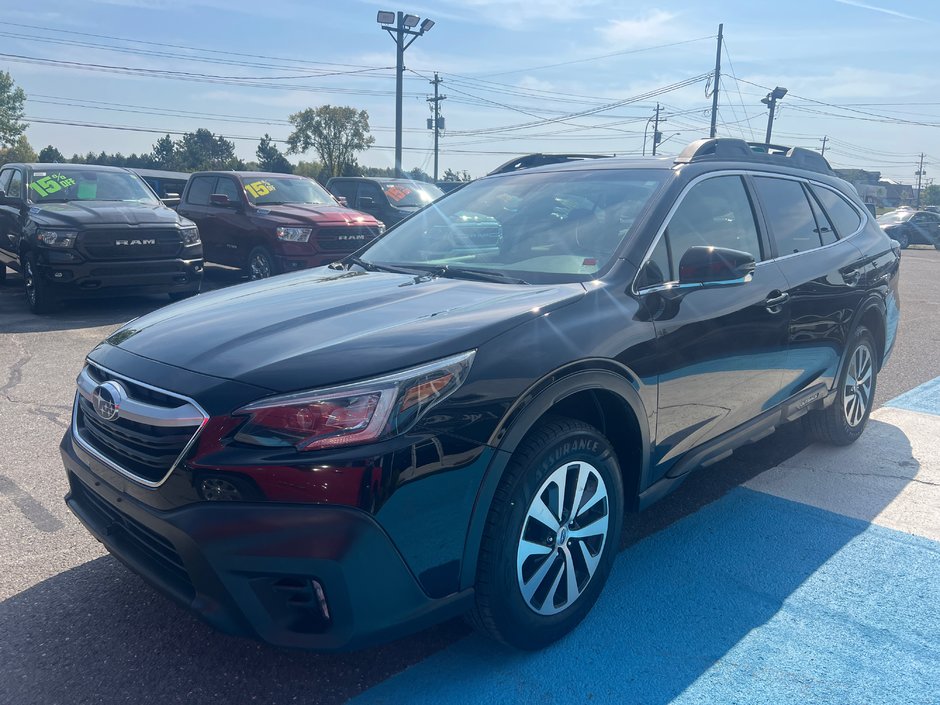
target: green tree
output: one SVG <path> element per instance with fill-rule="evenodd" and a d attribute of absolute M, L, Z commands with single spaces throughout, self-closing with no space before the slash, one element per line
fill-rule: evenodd
<path fill-rule="evenodd" d="M 52 145 L 48 145 L 39 152 L 38 157 L 38 161 L 44 163 L 61 163 L 66 161 L 66 160 L 59 150 Z"/>
<path fill-rule="evenodd" d="M 338 176 L 342 174 L 345 166 L 355 164 L 355 155 L 366 149 L 374 143 L 374 139 L 369 133 L 369 123 L 368 114 L 365 110 L 358 111 L 351 107 L 325 105 L 314 109 L 310 108 L 288 116 L 294 130 L 288 137 L 288 153 L 301 153 L 313 148 L 330 176 Z"/>
<path fill-rule="evenodd" d="M 442 178 L 443 181 L 454 182 L 469 182 L 471 179 L 470 174 L 465 170 L 458 172 L 454 171 L 451 169 L 446 169 Z"/>
<path fill-rule="evenodd" d="M 297 165 L 293 167 L 293 173 L 297 175 L 305 176 L 325 183 L 326 175 L 323 165 L 317 161 L 299 161 Z"/>
<path fill-rule="evenodd" d="M 934 185 L 936 184 L 927 186 L 923 191 L 922 198 L 922 205 L 931 205 L 940 206 L 940 185 Z"/>
<path fill-rule="evenodd" d="M 26 95 L 22 88 L 16 86 L 10 73 L 0 70 L 0 146 L 13 147 L 24 133 L 29 124 L 23 122 Z"/>
<path fill-rule="evenodd" d="M 195 171 L 217 169 L 238 169 L 243 167 L 243 162 L 236 157 L 234 143 L 221 136 L 216 136 L 205 128 L 199 128 L 194 132 L 184 134 L 180 140 L 175 144 L 175 154 L 178 160 L 177 169 Z"/>
<path fill-rule="evenodd" d="M 150 157 L 155 168 L 167 170 L 174 170 L 178 168 L 178 162 L 176 152 L 176 145 L 168 133 L 154 144 Z"/>
<path fill-rule="evenodd" d="M 266 133 L 262 138 L 256 151 L 259 168 L 263 171 L 279 173 L 292 173 L 293 169 L 293 165 L 289 162 L 274 143 L 270 135 Z"/>
<path fill-rule="evenodd" d="M 0 149 L 0 164 L 6 163 L 21 162 L 28 163 L 37 161 L 37 154 L 29 143 L 25 135 L 20 135 L 11 146 Z"/>

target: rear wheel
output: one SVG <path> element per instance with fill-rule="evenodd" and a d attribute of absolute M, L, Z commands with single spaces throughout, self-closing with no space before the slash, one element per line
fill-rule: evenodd
<path fill-rule="evenodd" d="M 866 327 L 860 327 L 855 330 L 848 348 L 848 357 L 839 379 L 837 398 L 828 408 L 812 412 L 804 416 L 806 428 L 816 440 L 837 445 L 849 445 L 861 436 L 871 411 L 877 383 L 877 365 L 876 348 L 871 334 Z"/>
<path fill-rule="evenodd" d="M 271 277 L 279 273 L 275 259 L 266 248 L 260 246 L 252 249 L 249 255 L 248 268 L 247 268 L 249 279 L 253 281 Z"/>
<path fill-rule="evenodd" d="M 49 285 L 39 273 L 36 265 L 34 252 L 27 252 L 21 258 L 22 273 L 24 280 L 27 302 L 31 311 L 36 314 L 44 314 L 53 311 L 59 303 L 52 294 Z"/>
<path fill-rule="evenodd" d="M 555 419 L 538 426 L 516 450 L 494 498 L 481 545 L 476 584 L 476 604 L 468 618 L 474 626 L 498 640 L 520 649 L 539 649 L 572 631 L 592 608 L 606 581 L 619 545 L 623 516 L 623 492 L 621 474 L 612 448 L 606 438 L 591 425 L 568 419 Z"/>

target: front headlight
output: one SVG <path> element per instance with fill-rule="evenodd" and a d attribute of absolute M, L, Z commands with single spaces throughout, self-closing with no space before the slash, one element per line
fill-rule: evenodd
<path fill-rule="evenodd" d="M 44 246 L 59 248 L 70 248 L 74 247 L 77 237 L 77 232 L 72 231 L 41 230 L 37 232 L 37 238 Z"/>
<path fill-rule="evenodd" d="M 277 238 L 282 240 L 294 242 L 307 242 L 313 229 L 309 228 L 283 227 L 277 227 L 276 232 Z"/>
<path fill-rule="evenodd" d="M 299 450 L 313 450 L 366 443 L 388 436 L 400 434 L 412 428 L 427 411 L 457 390 L 466 378 L 476 351 L 464 353 L 382 377 L 344 385 L 265 399 L 239 409 L 234 416 L 249 416 L 235 436 L 236 441 L 266 447 L 281 447 L 292 446 Z"/>
<path fill-rule="evenodd" d="M 184 245 L 192 245 L 200 243 L 200 239 L 197 227 L 192 226 L 190 227 L 184 227 L 180 229 L 181 238 Z"/>
<path fill-rule="evenodd" d="M 379 221 L 377 228 L 377 231 L 379 236 L 383 235 L 386 231 L 386 226 L 383 222 Z"/>

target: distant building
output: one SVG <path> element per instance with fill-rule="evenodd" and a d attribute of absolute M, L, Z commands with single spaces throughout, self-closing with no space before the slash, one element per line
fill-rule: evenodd
<path fill-rule="evenodd" d="M 914 190 L 911 185 L 903 184 L 886 177 L 882 177 L 880 172 L 857 169 L 834 169 L 835 173 L 842 178 L 850 182 L 856 189 L 863 201 L 867 204 L 872 204 L 878 207 L 896 208 L 902 205 L 908 205 L 914 202 Z"/>

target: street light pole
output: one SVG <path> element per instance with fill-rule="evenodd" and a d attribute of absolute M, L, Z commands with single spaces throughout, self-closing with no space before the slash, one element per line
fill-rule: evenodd
<path fill-rule="evenodd" d="M 402 162 L 402 132 L 404 51 L 418 38 L 434 27 L 435 21 L 426 18 L 418 28 L 414 29 L 421 20 L 418 16 L 401 12 L 381 11 L 377 12 L 377 21 L 396 43 L 396 106 L 395 145 L 395 170 L 396 176 L 403 177 Z"/>

